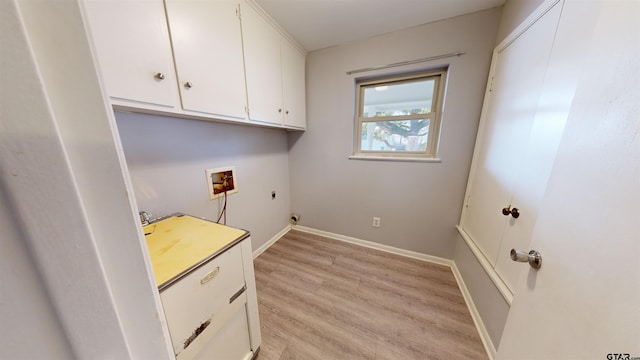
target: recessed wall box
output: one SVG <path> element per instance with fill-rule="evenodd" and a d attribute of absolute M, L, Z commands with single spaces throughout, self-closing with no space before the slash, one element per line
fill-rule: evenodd
<path fill-rule="evenodd" d="M 238 192 L 238 185 L 236 176 L 235 167 L 231 166 L 232 167 L 226 167 L 210 169 L 206 169 L 206 177 L 208 186 L 209 196 L 211 200 L 218 198 L 225 195 L 225 190 L 227 195 Z"/>

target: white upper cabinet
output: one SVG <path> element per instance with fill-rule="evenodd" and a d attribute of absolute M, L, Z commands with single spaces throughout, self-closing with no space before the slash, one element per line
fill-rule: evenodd
<path fill-rule="evenodd" d="M 242 24 L 249 113 L 250 120 L 258 122 L 283 125 L 290 128 L 304 129 L 306 125 L 305 108 L 305 57 L 264 18 L 254 9 L 250 5 L 243 3 L 241 7 L 241 20 Z"/>
<path fill-rule="evenodd" d="M 284 113 L 284 125 L 288 127 L 292 127 L 304 129 L 306 125 L 305 72 L 305 56 L 298 51 L 288 40 L 282 39 L 281 44 L 283 97 Z"/>
<path fill-rule="evenodd" d="M 239 119 L 246 119 L 246 98 L 241 29 L 237 2 L 225 0 L 166 0 L 167 15 L 177 71 L 183 110 Z"/>
<path fill-rule="evenodd" d="M 264 16 L 245 2 L 239 5 L 237 0 L 128 0 L 84 0 L 88 26 L 109 97 L 114 106 L 132 111 L 164 113 L 174 116 L 216 121 L 228 121 L 291 129 L 305 129 L 305 54 L 301 52 Z"/>
<path fill-rule="evenodd" d="M 247 89 L 250 119 L 254 121 L 276 124 L 283 124 L 282 89 L 281 62 L 280 48 L 281 36 L 273 26 L 269 23 L 250 6 L 243 3 L 241 9 L 245 65 L 247 77 Z"/>
<path fill-rule="evenodd" d="M 174 67 L 163 2 L 159 0 L 126 1 L 116 0 L 87 0 L 85 9 L 99 63 L 108 94 L 114 103 L 141 108 L 178 109 L 179 104 Z"/>

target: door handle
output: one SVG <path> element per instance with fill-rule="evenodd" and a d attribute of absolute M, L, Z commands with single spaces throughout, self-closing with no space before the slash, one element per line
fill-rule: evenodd
<path fill-rule="evenodd" d="M 528 262 L 531 267 L 535 269 L 539 269 L 541 267 L 542 259 L 541 255 L 538 251 L 534 250 L 527 252 L 521 250 L 511 249 L 510 256 L 513 261 L 520 262 Z"/>

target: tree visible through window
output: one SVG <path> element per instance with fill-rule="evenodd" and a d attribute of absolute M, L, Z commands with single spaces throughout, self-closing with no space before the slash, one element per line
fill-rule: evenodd
<path fill-rule="evenodd" d="M 446 72 L 446 68 L 437 70 L 396 76 L 362 80 L 356 82 L 357 96 L 355 155 L 370 155 L 408 157 L 421 157 L 432 158 L 436 156 L 440 117 Z"/>

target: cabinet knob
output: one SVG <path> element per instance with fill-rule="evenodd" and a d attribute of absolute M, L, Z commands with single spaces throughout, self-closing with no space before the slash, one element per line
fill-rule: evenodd
<path fill-rule="evenodd" d="M 193 87 L 193 84 L 191 82 L 187 81 L 184 85 L 184 87 L 189 89 Z"/>
<path fill-rule="evenodd" d="M 282 113 L 282 109 L 280 107 L 278 110 L 279 113 Z"/>
<path fill-rule="evenodd" d="M 159 80 L 163 80 L 165 79 L 165 75 L 163 73 L 159 72 L 154 75 L 154 76 L 155 79 Z"/>
<path fill-rule="evenodd" d="M 288 115 L 289 114 L 289 110 L 286 110 L 285 113 L 286 114 Z"/>
<path fill-rule="evenodd" d="M 511 209 L 510 204 L 509 206 L 502 209 L 502 214 L 505 216 L 509 216 L 511 213 Z"/>
<path fill-rule="evenodd" d="M 511 208 L 511 205 L 509 205 L 509 206 L 502 209 L 502 213 L 504 216 L 508 216 L 511 215 L 512 217 L 517 219 L 520 215 L 519 210 L 518 208 Z"/>

